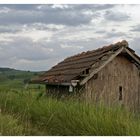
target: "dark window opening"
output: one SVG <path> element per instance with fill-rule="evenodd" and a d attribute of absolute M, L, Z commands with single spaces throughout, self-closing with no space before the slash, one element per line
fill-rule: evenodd
<path fill-rule="evenodd" d="M 119 100 L 122 100 L 122 86 L 120 86 L 119 89 Z"/>
<path fill-rule="evenodd" d="M 85 71 L 83 71 L 82 73 L 84 76 L 85 72 Z"/>
<path fill-rule="evenodd" d="M 86 74 L 89 74 L 89 69 L 86 69 Z"/>

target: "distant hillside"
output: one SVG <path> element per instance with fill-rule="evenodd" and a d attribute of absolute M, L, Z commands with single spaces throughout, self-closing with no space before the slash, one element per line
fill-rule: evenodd
<path fill-rule="evenodd" d="M 22 86 L 26 84 L 26 82 L 27 84 L 29 80 L 34 77 L 39 75 L 41 72 L 37 72 L 25 71 L 19 70 L 8 68 L 0 68 L 0 87 L 3 86 L 10 86 L 12 87 L 17 86 L 18 88 L 18 85 Z"/>

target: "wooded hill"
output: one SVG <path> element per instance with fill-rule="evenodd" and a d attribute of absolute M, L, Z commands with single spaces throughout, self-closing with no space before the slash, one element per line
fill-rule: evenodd
<path fill-rule="evenodd" d="M 30 81 L 30 79 L 36 76 L 42 72 L 36 72 L 28 71 L 18 70 L 10 68 L 0 68 L 0 88 L 1 86 L 4 87 L 2 86 L 9 87 L 15 87 L 13 86 L 18 87 L 20 87 L 24 85 Z"/>

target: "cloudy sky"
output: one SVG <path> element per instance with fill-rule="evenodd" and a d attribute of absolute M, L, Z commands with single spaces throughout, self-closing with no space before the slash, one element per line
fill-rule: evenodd
<path fill-rule="evenodd" d="M 54 65 L 66 57 L 85 51 L 95 49 L 124 39 L 128 41 L 131 48 L 134 49 L 140 56 L 140 5 L 103 5 L 98 5 L 0 5 L 0 67 L 9 67 L 18 69 L 23 70 L 30 70 L 34 71 L 47 70 Z"/>

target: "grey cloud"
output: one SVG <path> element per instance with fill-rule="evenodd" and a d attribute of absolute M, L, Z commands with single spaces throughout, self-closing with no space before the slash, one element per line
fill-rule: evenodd
<path fill-rule="evenodd" d="M 54 32 L 58 31 L 64 27 L 66 26 L 57 25 L 53 24 L 55 25 L 51 26 L 45 24 L 39 23 L 35 23 L 37 24 L 26 24 L 27 28 L 31 28 L 29 29 L 34 28 L 38 30 L 45 30 Z"/>
<path fill-rule="evenodd" d="M 109 4 L 92 4 L 94 5 L 90 4 L 88 4 L 84 5 L 86 4 L 83 4 L 79 5 L 74 5 L 72 6 L 78 10 L 91 10 L 96 11 L 103 10 L 110 9 L 114 7 L 115 7 L 115 5 Z"/>
<path fill-rule="evenodd" d="M 21 27 L 17 25 L 18 26 L 14 25 L 16 26 L 11 25 L 13 26 L 1 26 L 0 24 L 0 33 L 15 33 L 21 31 L 23 29 Z"/>
<path fill-rule="evenodd" d="M 96 33 L 101 34 L 103 34 L 107 32 L 104 30 L 97 30 Z"/>
<path fill-rule="evenodd" d="M 140 32 L 140 24 L 139 24 L 135 26 L 132 26 L 132 29 L 130 31 L 136 32 Z"/>
<path fill-rule="evenodd" d="M 107 32 L 105 36 L 107 38 L 115 37 L 128 36 L 123 32 Z"/>
<path fill-rule="evenodd" d="M 40 9 L 41 10 L 33 10 L 35 9 L 27 10 L 11 10 L 11 11 L 4 14 L 2 13 L 0 13 L 0 24 L 22 24 L 37 23 L 39 22 L 47 24 L 61 24 L 75 26 L 82 24 L 87 24 L 91 21 L 92 17 L 84 14 L 80 11 L 75 13 L 75 11 L 73 10 L 64 10 L 52 8 L 50 6 L 46 5 L 45 4 L 46 8 L 45 11 Z"/>
<path fill-rule="evenodd" d="M 104 15 L 104 17 L 106 20 L 113 21 L 117 22 L 126 21 L 130 19 L 130 16 L 124 13 L 118 12 L 119 11 L 114 12 L 116 11 L 110 11 L 112 10 L 109 11 L 107 10 Z"/>
<path fill-rule="evenodd" d="M 92 38 L 87 41 L 83 40 L 79 41 L 71 41 L 67 43 L 70 45 L 71 45 L 75 46 L 73 45 L 78 46 L 83 46 L 83 49 L 80 50 L 80 52 L 85 51 L 93 50 L 100 47 L 103 47 L 103 45 L 108 45 L 109 42 L 108 42 L 103 38 L 99 40 L 96 39 L 98 38 Z M 79 53 L 78 51 L 77 53 Z"/>
<path fill-rule="evenodd" d="M 10 9 L 19 10 L 35 10 L 38 5 L 36 4 L 0 4 L 0 8 L 7 7 Z"/>
<path fill-rule="evenodd" d="M 52 8 L 53 6 L 53 4 L 43 4 L 45 5 L 39 4 L 41 5 L 37 4 L 2 4 L 1 3 L 0 8 L 4 7 L 8 7 L 8 8 L 16 10 L 45 10 L 49 11 L 56 10 L 79 10 L 77 11 L 82 10 L 87 10 L 91 9 L 96 10 L 102 10 L 109 9 L 115 7 L 115 5 L 111 4 L 60 4 L 65 7 L 63 8 L 58 8 L 60 7 Z"/>
<path fill-rule="evenodd" d="M 3 59 L 7 59 L 12 57 L 16 57 L 18 59 L 35 60 L 34 61 L 40 60 L 47 59 L 51 57 L 52 57 L 51 52 L 50 53 L 49 48 L 44 48 L 41 44 L 34 43 L 30 38 L 21 38 L 17 37 L 19 38 L 14 38 L 13 41 L 6 44 L 0 45 L 0 49 L 1 47 L 2 51 L 0 51 L 0 58 Z M 48 49 L 48 51 L 46 50 Z"/>
<path fill-rule="evenodd" d="M 140 37 L 136 37 L 138 38 L 133 38 L 132 42 L 131 40 L 129 44 L 131 48 L 135 50 L 137 54 L 139 54 L 140 56 L 140 44 L 139 46 L 140 42 Z"/>
<path fill-rule="evenodd" d="M 60 24 L 72 26 L 75 26 L 83 24 L 88 24 L 94 17 L 93 17 L 89 15 L 85 15 L 83 12 L 88 10 L 92 10 L 94 13 L 95 19 L 96 17 L 97 19 L 96 12 L 97 11 L 113 8 L 116 5 L 108 5 L 110 4 L 104 5 L 88 5 L 90 4 L 84 5 L 67 5 L 67 8 L 51 8 L 54 6 L 49 4 L 45 5 L 38 5 L 34 4 L 30 5 L 22 4 L 24 5 L 0 5 L 1 8 L 4 7 L 11 9 L 11 11 L 7 13 L 0 13 L 0 24 L 8 24 L 6 25 L 13 24 L 28 24 L 42 22 L 40 23 L 51 24 Z"/>

